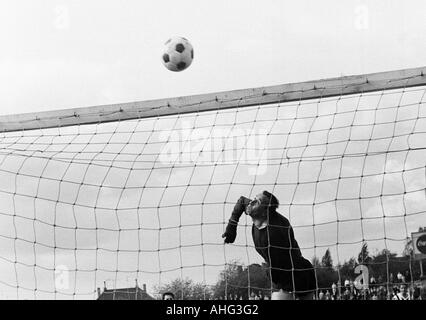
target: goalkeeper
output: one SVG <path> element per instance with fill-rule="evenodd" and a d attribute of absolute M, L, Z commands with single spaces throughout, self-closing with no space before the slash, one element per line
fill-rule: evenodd
<path fill-rule="evenodd" d="M 313 299 L 314 290 L 316 289 L 316 281 L 314 269 L 311 263 L 302 256 L 300 249 L 294 235 L 293 230 L 288 220 L 276 211 L 278 207 L 279 203 L 276 197 L 267 191 L 263 191 L 252 200 L 241 196 L 235 206 L 223 236 L 225 243 L 233 243 L 236 237 L 238 220 L 244 211 L 248 215 L 253 219 L 252 232 L 253 240 L 256 250 L 265 260 L 268 264 L 271 270 L 271 275 L 274 291 L 271 298 L 277 300 L 290 300 L 296 298 L 306 300 Z"/>

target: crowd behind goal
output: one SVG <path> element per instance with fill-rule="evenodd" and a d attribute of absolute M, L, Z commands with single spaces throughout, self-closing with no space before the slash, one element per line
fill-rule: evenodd
<path fill-rule="evenodd" d="M 357 289 L 353 280 L 346 279 L 343 281 L 343 285 L 338 286 L 336 283 L 333 283 L 330 288 L 326 288 L 318 289 L 314 297 L 315 300 L 426 300 L 426 277 L 423 277 L 421 281 L 411 281 L 408 270 L 405 275 L 401 272 L 397 274 L 396 279 L 390 283 L 384 283 L 379 279 L 371 278 L 368 288 L 364 289 Z M 270 300 L 270 296 L 260 291 L 252 291 L 249 297 L 249 300 Z M 229 295 L 226 300 L 243 300 L 243 297 Z M 220 299 L 225 299 L 225 297 L 221 297 Z M 390 278 L 393 278 L 392 273 Z"/>

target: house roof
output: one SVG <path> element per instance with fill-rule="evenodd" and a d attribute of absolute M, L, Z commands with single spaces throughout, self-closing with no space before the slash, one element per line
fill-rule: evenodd
<path fill-rule="evenodd" d="M 129 288 L 106 289 L 98 296 L 98 300 L 154 300 L 154 298 L 150 296 L 147 292 L 138 287 L 133 287 Z"/>

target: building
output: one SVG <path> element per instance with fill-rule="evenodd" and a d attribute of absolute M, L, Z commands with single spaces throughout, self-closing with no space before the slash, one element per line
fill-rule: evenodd
<path fill-rule="evenodd" d="M 146 288 L 146 284 L 143 284 L 142 288 L 139 287 L 136 279 L 136 283 L 135 287 L 125 288 L 107 289 L 105 281 L 104 284 L 104 288 L 101 292 L 101 288 L 97 288 L 98 297 L 97 300 L 154 300 L 154 298 L 147 293 Z"/>

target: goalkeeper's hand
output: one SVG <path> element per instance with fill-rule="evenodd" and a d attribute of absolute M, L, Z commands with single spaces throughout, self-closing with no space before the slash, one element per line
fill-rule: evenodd
<path fill-rule="evenodd" d="M 227 243 L 232 243 L 235 241 L 237 233 L 237 222 L 232 220 L 229 220 L 228 224 L 225 231 L 222 235 L 222 238 L 224 238 L 224 242 Z"/>
<path fill-rule="evenodd" d="M 237 233 L 237 227 L 239 219 L 242 214 L 246 209 L 251 200 L 242 196 L 241 196 L 234 207 L 232 214 L 225 231 L 222 236 L 222 238 L 226 239 L 223 241 L 226 243 L 232 243 L 235 241 Z"/>

